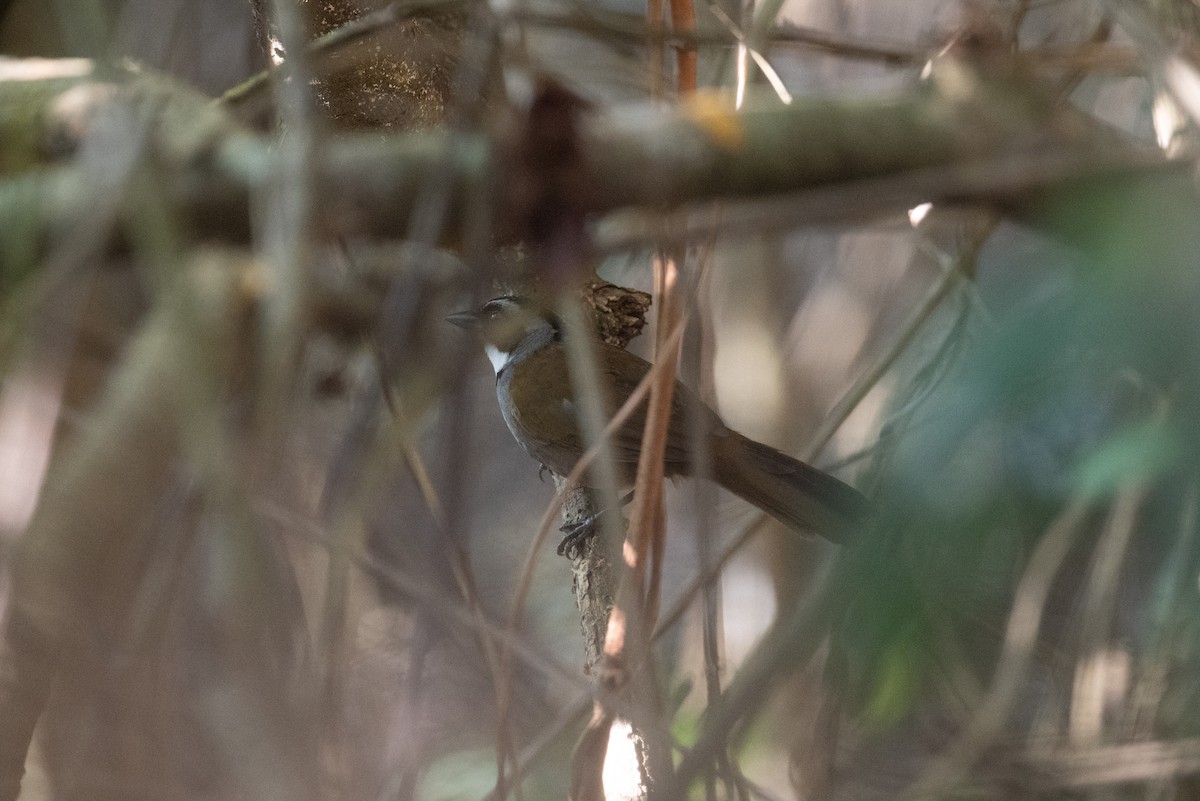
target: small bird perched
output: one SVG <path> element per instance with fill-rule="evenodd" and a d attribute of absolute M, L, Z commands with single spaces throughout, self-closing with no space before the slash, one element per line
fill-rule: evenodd
<path fill-rule="evenodd" d="M 566 477 L 587 449 L 580 428 L 560 322 L 526 297 L 504 296 L 487 301 L 479 310 L 454 313 L 446 319 L 457 326 L 480 331 L 486 351 L 496 371 L 498 400 L 503 417 L 518 443 L 542 465 Z M 846 541 L 869 515 L 870 503 L 858 491 L 822 471 L 735 432 L 685 386 L 675 382 L 664 460 L 665 477 L 693 474 L 689 452 L 697 430 L 707 437 L 713 479 L 720 485 L 798 531 L 814 532 L 838 544 Z M 612 417 L 650 369 L 651 363 L 621 348 L 599 342 L 595 345 L 606 414 Z M 610 448 L 621 480 L 632 485 L 641 447 L 647 408 L 643 402 L 613 434 Z"/>

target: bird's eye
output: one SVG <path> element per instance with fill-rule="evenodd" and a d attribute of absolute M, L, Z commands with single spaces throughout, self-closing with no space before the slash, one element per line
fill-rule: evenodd
<path fill-rule="evenodd" d="M 512 308 L 512 304 L 506 300 L 500 299 L 486 302 L 481 309 L 482 316 L 490 320 L 496 320 L 509 314 Z"/>

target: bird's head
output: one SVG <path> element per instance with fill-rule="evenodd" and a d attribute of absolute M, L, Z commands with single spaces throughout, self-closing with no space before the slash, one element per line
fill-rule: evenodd
<path fill-rule="evenodd" d="M 526 348 L 534 347 L 559 338 L 559 325 L 555 317 L 530 298 L 518 296 L 501 296 L 487 301 L 478 310 L 457 312 L 448 316 L 447 321 L 466 329 L 478 331 L 484 343 L 485 349 L 497 373 L 519 352 Z"/>

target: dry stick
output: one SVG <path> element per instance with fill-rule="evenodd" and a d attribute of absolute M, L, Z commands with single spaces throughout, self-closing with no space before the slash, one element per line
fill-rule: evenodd
<path fill-rule="evenodd" d="M 678 94 L 680 98 L 696 93 L 698 82 L 698 56 L 695 43 L 685 41 L 676 46 L 676 54 L 678 77 Z M 684 36 L 694 34 L 696 27 L 696 18 L 693 0 L 670 0 L 672 28 Z"/>
<path fill-rule="evenodd" d="M 503 759 L 515 761 L 517 757 L 508 728 L 508 692 L 510 688 L 510 668 L 507 643 L 503 646 L 500 655 L 496 651 L 494 642 L 484 634 L 486 622 L 468 555 L 462 547 L 452 543 L 450 550 L 452 571 L 460 591 L 475 622 L 485 661 L 493 681 L 493 689 L 496 694 L 498 714 L 498 727 L 503 744 Z M 423 498 L 444 540 L 450 541 L 449 533 L 446 529 L 444 508 L 431 481 L 423 458 L 415 446 L 407 443 L 404 448 L 404 457 L 418 484 Z M 503 761 L 497 769 L 503 783 Z M 521 798 L 519 785 L 516 794 Z"/>
<path fill-rule="evenodd" d="M 982 238 L 971 250 L 969 254 L 963 254 L 956 263 L 944 272 L 930 289 L 923 301 L 912 312 L 889 349 L 880 354 L 877 360 L 846 392 L 833 407 L 803 453 L 802 461 L 813 461 L 822 452 L 839 428 L 905 350 L 922 327 L 962 276 L 962 266 L 976 255 L 982 243 Z"/>
<path fill-rule="evenodd" d="M 720 555 L 702 572 L 694 580 L 680 595 L 670 610 L 662 616 L 651 638 L 655 640 L 662 636 L 681 620 L 683 615 L 691 605 L 695 597 L 699 592 L 718 578 L 728 562 L 771 519 L 766 513 L 756 511 L 754 516 L 722 551 Z"/>
<path fill-rule="evenodd" d="M 1077 746 L 1096 745 L 1102 735 L 1105 681 L 1104 673 L 1097 668 L 1103 649 L 1109 642 L 1120 571 L 1136 526 L 1136 517 L 1145 495 L 1144 489 L 1119 495 L 1114 506 L 1111 520 L 1097 543 L 1081 609 L 1088 610 L 1081 624 L 1080 647 L 1076 665 L 1074 686 L 1068 716 L 1070 741 Z"/>
<path fill-rule="evenodd" d="M 653 628 L 660 610 L 663 567 L 666 534 L 662 468 L 668 431 L 671 405 L 670 399 L 678 373 L 682 349 L 682 335 L 674 348 L 667 348 L 667 331 L 683 330 L 674 291 L 657 288 L 659 297 L 659 326 L 656 347 L 656 361 L 669 358 L 672 362 L 669 370 L 665 369 L 658 379 L 649 403 L 650 407 L 661 406 L 661 414 L 654 425 L 662 425 L 661 432 L 652 429 L 648 413 L 644 439 L 655 451 L 654 463 L 659 467 L 659 473 L 652 489 L 657 507 L 656 517 L 647 548 L 641 558 L 649 559 L 650 573 L 645 589 L 643 612 L 644 625 L 646 632 Z M 644 450 L 639 457 L 639 473 L 646 454 Z M 667 390 L 668 380 L 660 377 L 668 372 L 671 376 Z M 661 389 L 661 397 L 656 400 L 654 392 Z"/>
<path fill-rule="evenodd" d="M 1075 543 L 1091 505 L 1085 499 L 1075 497 L 1051 524 L 1033 552 L 1016 591 L 1005 634 L 1003 647 L 991 684 L 970 723 L 947 752 L 924 772 L 902 797 L 908 801 L 941 797 L 998 734 L 1008 718 L 1030 666 L 1046 602 L 1056 575 Z"/>
<path fill-rule="evenodd" d="M 461 605 L 461 600 L 447 594 L 439 587 L 418 576 L 414 576 L 396 568 L 368 552 L 363 546 L 351 548 L 332 539 L 321 525 L 276 503 L 263 501 L 255 505 L 258 512 L 268 519 L 284 524 L 283 534 L 309 541 L 326 549 L 347 551 L 349 559 L 362 570 L 383 580 L 414 601 L 440 621 L 478 635 L 485 635 L 503 646 L 527 666 L 547 678 L 558 680 L 571 687 L 585 689 L 589 686 L 577 673 L 559 664 L 507 629 L 485 619 L 480 621 Z"/>
<path fill-rule="evenodd" d="M 603 650 L 606 668 L 613 671 L 615 690 L 626 701 L 632 701 L 625 716 L 631 724 L 635 745 L 644 749 L 645 763 L 639 766 L 644 789 L 668 775 L 671 769 L 670 736 L 662 720 L 663 706 L 647 634 L 657 610 L 657 600 L 647 594 L 646 579 L 647 563 L 652 548 L 660 555 L 654 567 L 661 574 L 661 556 L 664 537 L 663 466 L 683 328 L 674 298 L 677 275 L 674 262 L 659 255 L 655 260 L 655 288 L 663 326 L 653 374 L 635 482 L 634 501 L 627 547 L 624 553 L 626 569 L 621 571 L 606 632 Z M 613 707 L 605 705 L 606 719 L 601 717 L 598 723 L 611 725 Z M 672 347 L 662 347 L 668 338 L 678 330 L 680 336 Z M 662 581 L 657 577 L 650 582 L 655 593 Z M 602 759 L 593 768 L 602 767 Z"/>
<path fill-rule="evenodd" d="M 505 18 L 516 22 L 570 30 L 634 44 L 647 44 L 680 48 L 694 48 L 702 46 L 729 46 L 736 43 L 728 34 L 684 31 L 646 24 L 627 15 L 600 12 L 578 6 L 570 11 L 562 12 L 524 8 L 515 9 Z M 897 67 L 922 65 L 934 55 L 934 50 L 903 45 L 873 43 L 785 23 L 769 30 L 758 42 L 766 44 L 807 47 L 831 56 L 875 62 Z M 1069 58 L 1069 54 L 1063 51 L 1054 51 L 1057 59 Z"/>
<path fill-rule="evenodd" d="M 696 260 L 696 273 L 691 294 L 694 304 L 696 322 L 692 327 L 696 340 L 695 345 L 696 389 L 702 400 L 716 405 L 712 357 L 715 343 L 711 326 L 705 323 L 712 320 L 710 258 L 716 247 L 717 233 L 715 228 L 709 231 L 705 248 Z M 722 692 L 722 631 L 721 587 L 716 581 L 707 581 L 697 589 L 700 595 L 701 657 L 705 687 L 705 707 L 718 703 Z M 714 538 L 715 498 L 710 492 L 701 491 L 698 484 L 694 487 L 697 518 L 695 530 L 696 551 L 700 574 L 705 575 L 712 571 Z M 707 437 L 707 424 L 699 409 L 692 409 L 688 423 L 694 445 L 692 460 L 694 473 L 699 476 L 712 476 L 712 449 Z M 726 754 L 720 754 L 714 771 L 705 774 L 705 796 L 707 801 L 715 801 L 718 777 L 724 782 L 726 798 L 736 798 L 736 776 Z M 717 204 L 718 217 L 724 209 L 723 204 Z"/>
<path fill-rule="evenodd" d="M 663 467 L 670 422 L 671 408 L 679 361 L 679 344 L 682 340 L 683 327 L 675 296 L 677 270 L 673 260 L 657 255 L 655 259 L 655 294 L 658 299 L 660 335 L 654 364 L 662 366 L 654 372 L 636 475 L 630 534 L 637 560 L 632 566 L 639 593 L 644 593 L 642 610 L 645 627 L 653 626 L 658 607 L 657 591 L 661 584 L 661 555 L 664 536 Z M 649 589 L 645 582 L 647 564 L 652 548 L 658 557 Z M 666 342 L 677 329 L 680 334 L 672 347 Z"/>
<path fill-rule="evenodd" d="M 840 606 L 839 593 L 843 592 L 849 577 L 842 575 L 848 564 L 827 560 L 819 565 L 819 572 L 812 582 L 812 589 L 790 613 L 777 619 L 734 677 L 719 704 L 706 710 L 696 742 L 683 756 L 671 783 L 663 792 L 663 798 L 684 797 L 692 781 L 710 764 L 717 754 L 728 748 L 731 734 L 744 720 L 755 715 L 772 695 L 769 691 L 780 671 L 787 666 L 806 663 L 814 654 L 828 629 L 830 617 Z"/>
<path fill-rule="evenodd" d="M 662 43 L 651 42 L 647 42 L 649 51 L 650 97 L 652 101 L 661 100 L 663 93 L 663 60 Z M 646 16 L 647 28 L 653 30 L 664 30 L 664 0 L 647 0 L 647 11 Z"/>
<path fill-rule="evenodd" d="M 1164 161 L 1160 155 L 1146 149 L 1120 156 L 1099 150 L 1069 152 L 1066 148 L 1050 145 L 1043 149 L 965 162 L 906 168 L 873 177 L 852 176 L 798 189 L 787 188 L 774 195 L 743 199 L 723 213 L 720 221 L 681 200 L 678 211 L 636 215 L 618 211 L 620 224 L 597 231 L 594 250 L 602 256 L 641 251 L 666 244 L 686 243 L 700 232 L 716 231 L 723 237 L 734 241 L 795 228 L 798 220 L 807 226 L 844 226 L 854 222 L 891 217 L 924 201 L 948 201 L 947 205 L 960 206 L 975 199 L 991 202 L 1098 176 L 1165 175 L 1177 169 L 1177 163 Z"/>
<path fill-rule="evenodd" d="M 729 46 L 737 44 L 737 37 L 730 33 L 690 32 L 647 25 L 619 14 L 608 14 L 591 9 L 583 11 L 578 8 L 563 12 L 518 7 L 504 18 L 518 23 L 568 30 L 633 44 L 663 45 L 679 49 L 706 46 Z M 831 57 L 878 63 L 890 67 L 919 67 L 934 57 L 938 48 L 868 41 L 781 22 L 754 39 L 759 47 L 791 46 L 810 49 Z M 1036 47 L 1011 54 L 1014 63 L 1026 63 L 1032 67 L 1071 68 L 1131 75 L 1137 68 L 1137 56 L 1131 47 L 1087 43 L 1073 47 Z"/>
<path fill-rule="evenodd" d="M 416 446 L 411 442 L 405 442 L 402 447 L 404 460 L 418 486 L 423 501 L 430 512 L 435 524 L 441 533 L 445 533 L 446 520 L 444 509 L 430 476 L 426 463 Z"/>
<path fill-rule="evenodd" d="M 293 53 L 275 74 L 284 79 L 271 84 L 281 127 L 287 134 L 278 141 L 279 158 L 265 195 L 263 251 L 269 291 L 261 297 L 263 372 L 255 424 L 255 436 L 259 441 L 253 452 L 267 455 L 255 458 L 254 470 L 260 479 L 274 472 L 281 451 L 268 445 L 284 441 L 287 416 L 314 295 L 314 277 L 312 247 L 317 211 L 317 165 L 324 160 L 324 143 L 315 116 L 314 101 L 310 87 L 312 72 L 302 45 L 306 36 L 298 7 L 290 0 L 273 0 L 269 3 L 281 41 Z M 350 565 L 337 554 L 330 554 L 324 582 L 324 594 L 316 633 L 317 667 L 315 678 L 322 719 L 331 729 L 335 724 L 342 688 L 337 669 L 347 639 L 345 630 Z"/>
<path fill-rule="evenodd" d="M 1098 746 L 1093 748 L 1060 750 L 1047 753 L 1044 749 L 1031 750 L 1023 756 L 1041 774 L 1055 777 L 1059 788 L 1098 788 L 1112 785 L 1172 780 L 1186 775 L 1200 773 L 1200 738 L 1182 738 L 1170 741 L 1148 741 Z M 1078 797 L 1115 797 L 1099 794 Z M 1145 797 L 1168 797 L 1147 793 Z"/>
<path fill-rule="evenodd" d="M 546 728 L 524 749 L 512 766 L 507 781 L 503 785 L 499 784 L 484 797 L 483 801 L 503 801 L 507 794 L 507 786 L 521 780 L 531 764 L 544 753 L 547 748 L 560 743 L 562 736 L 566 730 L 577 723 L 593 707 L 593 694 L 589 691 L 583 691 L 564 706 L 556 719 Z"/>
<path fill-rule="evenodd" d="M 683 330 L 675 303 L 676 268 L 673 262 L 659 255 L 655 261 L 655 287 L 660 309 L 659 348 L 651 378 L 650 398 L 636 473 L 630 535 L 634 560 L 621 575 L 605 634 L 604 653 L 608 662 L 634 670 L 634 696 L 642 689 L 645 703 L 636 706 L 650 711 L 651 721 L 636 734 L 645 750 L 645 764 L 639 765 L 644 787 L 672 769 L 669 734 L 663 742 L 663 707 L 647 634 L 658 611 L 665 537 L 665 522 L 663 502 L 663 465 Z M 695 44 L 677 48 L 678 96 L 694 94 L 697 87 L 697 56 Z M 693 0 L 670 0 L 673 29 L 692 34 L 696 26 Z M 661 96 L 662 46 L 654 46 L 650 53 L 652 97 Z M 662 0 L 648 0 L 647 23 L 661 28 L 663 21 Z M 636 626 L 635 653 L 629 654 L 631 641 L 624 630 L 631 622 Z M 650 550 L 655 554 L 652 580 L 647 588 L 645 578 Z M 680 334 L 674 346 L 663 348 L 669 334 Z M 581 761 L 579 753 L 573 760 L 573 768 Z"/>
<path fill-rule="evenodd" d="M 740 45 L 739 58 L 743 52 L 754 61 L 782 103 L 790 104 L 793 99 L 782 79 L 767 59 L 757 47 L 752 45 L 733 19 L 713 1 L 710 5 L 710 11 L 730 32 Z M 745 96 L 747 73 L 739 62 L 737 94 L 739 108 Z"/>

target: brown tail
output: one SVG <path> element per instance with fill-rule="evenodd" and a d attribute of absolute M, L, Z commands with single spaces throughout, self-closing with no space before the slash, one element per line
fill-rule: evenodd
<path fill-rule="evenodd" d="M 718 437 L 713 448 L 715 477 L 719 484 L 796 530 L 816 533 L 836 543 L 847 543 L 870 516 L 870 503 L 861 493 L 834 477 L 774 449 L 733 432 Z"/>

